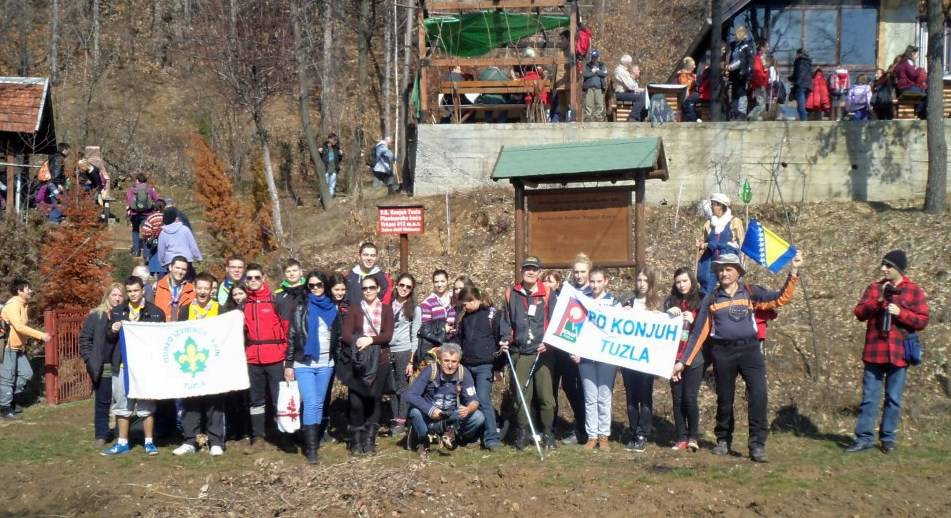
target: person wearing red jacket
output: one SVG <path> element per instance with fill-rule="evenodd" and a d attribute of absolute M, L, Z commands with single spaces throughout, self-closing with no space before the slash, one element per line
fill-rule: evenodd
<path fill-rule="evenodd" d="M 881 265 L 882 278 L 869 285 L 854 310 L 855 317 L 867 325 L 863 358 L 864 367 L 862 400 L 855 430 L 855 442 L 844 451 L 851 453 L 860 452 L 874 447 L 874 427 L 883 384 L 886 392 L 879 433 L 882 452 L 888 454 L 896 448 L 896 432 L 900 417 L 901 401 L 905 385 L 908 363 L 905 357 L 905 342 L 909 334 L 923 330 L 928 325 L 929 311 L 924 291 L 904 274 L 908 264 L 906 253 L 901 250 L 893 250 L 884 255 Z"/>
<path fill-rule="evenodd" d="M 768 59 L 767 54 L 767 43 L 762 40 L 758 42 L 756 54 L 754 55 L 751 75 L 749 83 L 750 96 L 752 101 L 753 106 L 749 113 L 749 120 L 761 120 L 763 114 L 767 108 L 767 93 L 769 85 L 769 73 L 766 64 Z"/>
<path fill-rule="evenodd" d="M 246 269 L 245 278 L 248 288 L 248 296 L 243 310 L 245 318 L 245 350 L 248 366 L 250 385 L 249 399 L 251 428 L 251 446 L 255 447 L 264 441 L 265 435 L 267 399 L 273 407 L 277 403 L 279 384 L 284 378 L 283 364 L 286 356 L 288 323 L 279 315 L 261 265 L 251 262 Z"/>

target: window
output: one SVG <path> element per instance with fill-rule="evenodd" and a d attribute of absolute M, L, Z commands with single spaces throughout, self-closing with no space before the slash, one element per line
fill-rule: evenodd
<path fill-rule="evenodd" d="M 918 66 L 927 69 L 928 28 L 926 19 L 922 19 L 919 24 L 919 28 L 918 41 L 917 45 L 920 49 Z M 951 76 L 951 20 L 946 22 L 944 34 L 944 59 L 943 76 Z"/>
<path fill-rule="evenodd" d="M 734 22 L 746 23 L 758 37 L 765 32 L 770 51 L 780 67 L 791 67 L 797 49 L 805 48 L 816 66 L 849 65 L 854 68 L 875 68 L 877 54 L 878 14 L 877 0 L 827 0 L 810 2 L 794 1 L 763 0 L 754 4 L 739 14 Z"/>

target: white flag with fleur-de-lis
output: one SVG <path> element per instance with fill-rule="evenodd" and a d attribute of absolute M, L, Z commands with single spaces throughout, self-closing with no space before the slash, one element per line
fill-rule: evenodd
<path fill-rule="evenodd" d="M 129 398 L 153 400 L 191 397 L 224 393 L 249 388 L 248 370 L 244 348 L 244 314 L 240 311 L 232 311 L 219 316 L 198 320 L 162 323 L 124 322 L 120 334 L 120 344 L 124 367 L 125 384 Z"/>

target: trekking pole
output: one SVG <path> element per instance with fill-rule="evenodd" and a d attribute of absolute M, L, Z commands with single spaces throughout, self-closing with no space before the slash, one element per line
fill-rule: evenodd
<path fill-rule="evenodd" d="M 527 405 L 522 391 L 519 384 L 514 364 L 509 352 L 506 349 L 505 354 L 507 358 L 513 379 L 516 391 L 518 393 L 522 408 L 525 413 L 536 448 L 541 460 L 544 461 L 544 455 L 541 447 L 539 435 L 536 433 L 531 416 L 531 412 Z"/>
<path fill-rule="evenodd" d="M 524 386 L 522 390 L 528 390 L 528 387 L 532 380 L 534 375 L 536 372 L 541 353 L 536 353 L 536 355 L 532 365 L 527 375 Z"/>

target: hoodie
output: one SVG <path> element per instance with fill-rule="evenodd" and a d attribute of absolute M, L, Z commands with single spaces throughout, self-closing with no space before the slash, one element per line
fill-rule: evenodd
<path fill-rule="evenodd" d="M 383 272 L 379 267 L 375 266 L 371 269 L 369 273 L 364 274 L 360 266 L 357 264 L 347 276 L 347 297 L 350 307 L 359 306 L 362 300 L 362 280 L 366 277 L 373 277 L 377 280 L 380 290 L 377 297 L 385 304 L 390 304 L 392 295 L 391 293 L 392 283 L 390 277 Z"/>
<path fill-rule="evenodd" d="M 157 252 L 160 258 L 161 265 L 167 267 L 175 256 L 184 256 L 189 263 L 202 260 L 202 256 L 191 230 L 178 220 L 172 223 L 164 226 L 159 236 Z"/>

